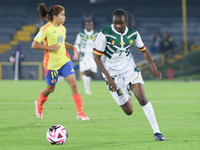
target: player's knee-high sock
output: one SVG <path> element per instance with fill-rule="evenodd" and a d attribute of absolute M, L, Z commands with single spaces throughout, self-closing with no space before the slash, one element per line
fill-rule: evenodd
<path fill-rule="evenodd" d="M 73 95 L 73 99 L 74 101 L 76 106 L 77 114 L 83 112 L 83 106 L 81 94 L 76 94 L 78 95 Z"/>
<path fill-rule="evenodd" d="M 90 77 L 89 77 L 85 75 L 84 74 L 83 79 L 85 90 L 90 90 Z"/>
<path fill-rule="evenodd" d="M 152 106 L 150 102 L 148 102 L 144 107 L 143 105 L 143 110 L 151 125 L 154 132 L 155 133 L 160 133 L 160 132 L 156 119 L 154 111 Z"/>
<path fill-rule="evenodd" d="M 41 92 L 39 98 L 37 101 L 38 104 L 43 105 L 46 101 L 48 98 L 49 97 L 44 97 Z"/>

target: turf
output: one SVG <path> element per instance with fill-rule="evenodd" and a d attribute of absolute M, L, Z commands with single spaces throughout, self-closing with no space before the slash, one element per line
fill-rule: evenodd
<path fill-rule="evenodd" d="M 70 89 L 67 83 L 63 81 L 57 83 L 56 90 L 50 95 L 48 101 L 44 104 L 43 119 L 38 119 L 35 114 L 35 107 L 34 102 L 38 97 L 40 92 L 46 85 L 45 81 L 18 81 L 0 80 L 0 149 L 7 150 L 64 150 L 140 150 L 174 150 L 187 150 L 191 149 L 195 150 L 200 149 L 200 92 L 199 82 L 192 82 L 156 81 L 145 81 L 145 88 L 146 96 L 153 105 L 157 120 L 161 131 L 165 137 L 167 141 L 155 141 L 151 127 L 141 107 L 135 98 L 132 92 L 132 98 L 134 109 L 134 113 L 130 116 L 125 115 L 119 106 L 115 102 L 107 89 L 104 81 L 91 81 L 91 96 L 84 94 L 83 83 L 78 80 L 78 85 L 83 98 L 84 110 L 90 121 L 84 122 L 76 119 L 76 113 L 75 106 L 73 102 Z M 48 128 L 56 124 L 61 124 L 66 128 L 69 134 L 69 138 L 65 145 L 50 145 L 46 139 L 46 133 Z"/>

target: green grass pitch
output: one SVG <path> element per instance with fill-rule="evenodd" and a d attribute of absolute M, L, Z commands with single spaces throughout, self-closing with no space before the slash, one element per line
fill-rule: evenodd
<path fill-rule="evenodd" d="M 90 121 L 84 122 L 76 119 L 76 113 L 75 106 L 73 102 L 70 89 L 66 81 L 58 82 L 54 93 L 50 94 L 49 98 L 44 105 L 43 115 L 43 119 L 38 119 L 35 114 L 35 101 L 38 97 L 40 92 L 46 85 L 45 81 L 22 81 L 0 80 L 0 149 L 5 150 L 93 150 L 161 150 L 195 150 L 200 149 L 200 82 L 180 82 L 161 80 L 145 81 L 145 92 L 147 97 L 152 104 L 156 115 L 157 121 L 161 131 L 166 139 L 166 141 L 155 141 L 151 127 L 144 113 L 142 108 L 137 101 L 132 92 L 132 100 L 134 109 L 134 113 L 130 116 L 125 115 L 119 106 L 117 105 L 107 89 L 104 81 L 91 81 L 91 96 L 84 94 L 83 82 L 78 81 L 79 90 L 82 94 L 84 110 Z M 66 128 L 69 134 L 68 141 L 63 145 L 53 145 L 49 144 L 46 138 L 47 129 L 51 126 L 57 124 L 61 124 Z"/>

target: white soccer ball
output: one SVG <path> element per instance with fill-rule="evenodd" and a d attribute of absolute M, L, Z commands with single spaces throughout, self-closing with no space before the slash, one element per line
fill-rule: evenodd
<path fill-rule="evenodd" d="M 65 144 L 68 138 L 68 133 L 66 129 L 61 125 L 54 125 L 52 126 L 48 129 L 46 136 L 47 136 L 47 138 L 48 142 L 53 145 L 56 144 L 56 145 L 60 145 Z"/>

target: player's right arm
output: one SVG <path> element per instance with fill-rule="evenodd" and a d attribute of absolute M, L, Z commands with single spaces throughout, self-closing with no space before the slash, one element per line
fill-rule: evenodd
<path fill-rule="evenodd" d="M 47 32 L 50 26 L 52 25 L 49 24 L 44 25 L 43 28 L 42 26 L 40 30 L 35 37 L 33 43 L 32 41 L 32 46 L 30 46 L 34 49 L 43 50 L 50 50 L 57 51 L 60 47 L 61 46 L 57 44 L 59 43 L 57 43 L 51 46 L 41 44 L 41 42 L 45 40 L 46 38 L 47 40 Z"/>
<path fill-rule="evenodd" d="M 112 91 L 116 91 L 116 86 L 113 80 L 108 72 L 104 66 L 103 62 L 102 62 L 101 58 L 104 53 L 102 52 L 105 50 L 107 42 L 105 36 L 100 32 L 96 39 L 94 46 L 93 52 L 95 53 L 94 58 L 95 61 L 97 65 L 102 72 L 106 77 L 109 87 L 110 90 Z"/>
<path fill-rule="evenodd" d="M 57 51 L 60 47 L 57 42 L 56 44 L 55 44 L 51 46 L 47 46 L 40 43 L 34 40 L 32 43 L 32 47 L 33 49 L 44 50 L 50 50 Z"/>

